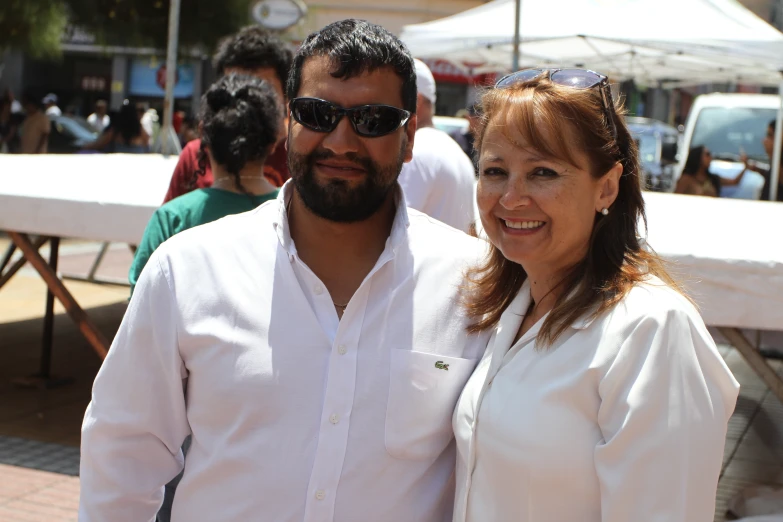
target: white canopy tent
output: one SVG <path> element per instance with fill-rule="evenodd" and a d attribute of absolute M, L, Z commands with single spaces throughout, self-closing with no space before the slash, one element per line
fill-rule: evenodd
<path fill-rule="evenodd" d="M 521 0 L 520 38 L 521 46 L 521 67 L 536 65 L 574 66 L 598 70 L 618 80 L 633 79 L 640 83 L 652 85 L 715 82 L 741 82 L 777 86 L 781 78 L 779 71 L 783 65 L 783 35 L 734 0 Z M 416 57 L 446 59 L 471 69 L 474 73 L 510 70 L 512 62 L 515 12 L 515 0 L 496 0 L 487 4 L 443 19 L 404 27 L 401 38 Z"/>
<path fill-rule="evenodd" d="M 495 0 L 489 3 L 443 19 L 403 27 L 401 37 L 415 57 L 446 59 L 472 73 L 509 71 L 513 62 L 515 33 L 518 28 L 521 56 L 518 68 L 535 66 L 579 67 L 599 71 L 618 81 L 634 79 L 638 84 L 665 87 L 712 82 L 748 83 L 769 86 L 783 86 L 783 34 L 778 31 L 734 0 Z M 779 174 L 783 113 L 779 110 L 770 192 L 773 199 Z M 517 3 L 521 4 L 519 26 L 515 27 Z"/>

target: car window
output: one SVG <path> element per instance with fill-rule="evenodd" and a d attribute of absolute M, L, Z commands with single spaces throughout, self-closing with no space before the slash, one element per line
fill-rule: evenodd
<path fill-rule="evenodd" d="M 656 157 L 658 151 L 656 135 L 649 133 L 633 133 L 633 137 L 637 140 L 639 147 L 639 156 L 641 161 L 645 163 L 652 163 L 657 161 Z"/>
<path fill-rule="evenodd" d="M 468 124 L 468 121 L 460 118 L 440 117 L 437 116 L 433 118 L 433 123 L 434 127 L 442 131 L 450 134 L 467 128 Z"/>
<path fill-rule="evenodd" d="M 765 137 L 769 123 L 776 118 L 776 109 L 750 108 L 736 107 L 732 108 L 722 107 L 703 108 L 698 114 L 691 141 L 691 147 L 705 145 L 717 157 L 723 154 L 738 155 L 742 149 L 749 157 L 764 161 L 768 159 L 763 147 L 762 141 Z"/>
<path fill-rule="evenodd" d="M 71 137 L 78 140 L 89 141 L 96 139 L 97 135 L 93 130 L 89 128 L 86 122 L 82 122 L 76 119 L 67 117 L 58 117 L 53 120 L 53 123 L 58 133 Z"/>

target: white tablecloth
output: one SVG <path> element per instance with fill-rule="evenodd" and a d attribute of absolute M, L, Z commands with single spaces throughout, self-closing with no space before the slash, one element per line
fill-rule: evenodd
<path fill-rule="evenodd" d="M 105 154 L 43 155 L 32 156 L 0 154 L 0 229 L 36 234 L 138 244 L 151 215 L 162 203 L 178 158 L 151 154 Z"/>
<path fill-rule="evenodd" d="M 783 225 L 783 204 L 757 201 L 701 197 L 656 193 L 645 193 L 649 231 L 648 244 L 671 263 L 671 272 L 680 280 L 698 304 L 706 323 L 713 326 L 721 326 L 778 330 L 783 329 L 783 242 L 781 232 Z"/>
<path fill-rule="evenodd" d="M 779 330 L 783 327 L 783 204 L 730 199 L 698 197 L 659 193 L 645 193 L 649 229 L 648 244 L 671 263 L 672 274 L 682 282 L 698 304 L 708 325 Z M 164 158 L 158 155 L 46 155 L 38 156 L 0 155 L 0 229 L 46 235 L 81 238 L 99 241 L 138 243 L 152 213 L 161 204 L 177 161 L 176 157 Z"/>

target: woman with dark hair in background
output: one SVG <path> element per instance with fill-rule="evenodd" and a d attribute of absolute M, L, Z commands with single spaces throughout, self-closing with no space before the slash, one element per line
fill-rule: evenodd
<path fill-rule="evenodd" d="M 129 276 L 132 291 L 148 259 L 158 246 L 170 237 L 182 231 L 226 216 L 251 210 L 265 202 L 276 198 L 278 191 L 264 176 L 264 163 L 278 139 L 282 109 L 276 94 L 269 84 L 252 76 L 231 74 L 214 83 L 202 98 L 201 113 L 201 143 L 214 175 L 212 187 L 199 189 L 183 195 L 165 204 L 155 212 L 148 225 L 136 252 Z"/>
<path fill-rule="evenodd" d="M 682 174 L 676 185 L 675 193 L 683 194 L 719 197 L 721 192 L 721 187 L 738 185 L 746 171 L 750 169 L 746 155 L 741 155 L 741 160 L 745 165 L 742 171 L 734 178 L 724 178 L 710 172 L 709 169 L 712 159 L 711 151 L 702 145 L 690 149 Z"/>
<path fill-rule="evenodd" d="M 288 45 L 274 33 L 259 26 L 249 26 L 222 40 L 215 54 L 213 62 L 216 73 L 221 76 L 230 73 L 249 74 L 267 82 L 277 93 L 282 104 L 286 105 L 284 91 L 292 60 L 292 53 Z M 202 151 L 200 140 L 192 140 L 183 147 L 178 164 L 175 168 L 164 202 L 165 203 L 196 188 L 210 187 L 214 179 L 208 162 Z M 282 111 L 277 144 L 268 157 L 265 166 L 265 173 L 270 183 L 279 187 L 289 178 L 285 145 L 285 137 L 287 133 L 287 111 Z"/>
<path fill-rule="evenodd" d="M 143 127 L 134 106 L 126 100 L 119 112 L 110 118 L 110 124 L 96 141 L 85 146 L 84 150 L 96 150 L 111 153 L 149 153 L 149 137 Z"/>

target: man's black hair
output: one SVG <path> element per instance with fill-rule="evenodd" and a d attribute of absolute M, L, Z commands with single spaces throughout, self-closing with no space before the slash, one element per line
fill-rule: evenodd
<path fill-rule="evenodd" d="M 219 75 L 224 75 L 227 68 L 237 68 L 250 71 L 260 68 L 270 68 L 274 69 L 282 85 L 285 86 L 291 66 L 293 54 L 289 47 L 276 36 L 259 26 L 250 26 L 242 29 L 237 33 L 223 39 L 220 43 L 213 59 L 214 67 Z"/>
<path fill-rule="evenodd" d="M 286 87 L 286 93 L 289 100 L 297 96 L 301 83 L 301 74 L 304 63 L 309 57 L 326 56 L 332 60 L 336 69 L 330 73 L 333 77 L 345 80 L 382 67 L 391 67 L 403 81 L 402 90 L 403 109 L 416 113 L 417 92 L 415 67 L 412 56 L 406 47 L 399 39 L 382 27 L 362 20 L 348 19 L 332 23 L 307 37 L 295 55 Z"/>

